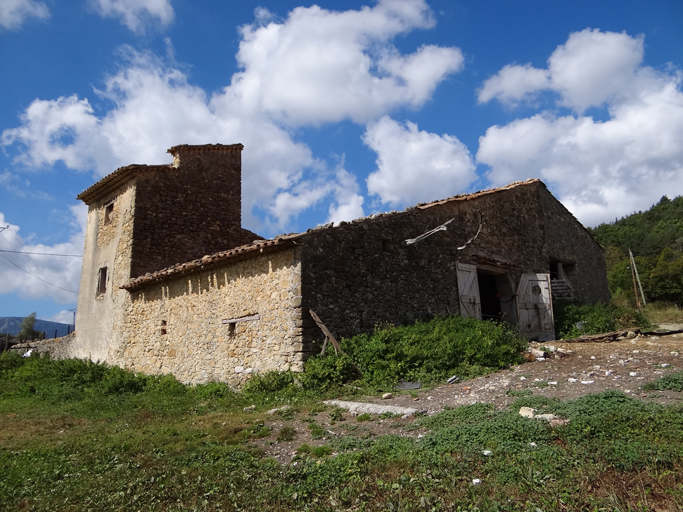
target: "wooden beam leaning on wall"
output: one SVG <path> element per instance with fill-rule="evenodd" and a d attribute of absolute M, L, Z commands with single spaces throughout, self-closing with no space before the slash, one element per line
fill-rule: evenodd
<path fill-rule="evenodd" d="M 340 353 L 344 354 L 338 342 L 329 330 L 320 319 L 316 313 L 311 309 L 309 309 L 309 313 L 318 326 L 322 331 L 325 336 L 325 340 L 321 351 L 321 355 L 324 355 L 328 340 L 332 343 L 335 351 L 336 356 Z"/>

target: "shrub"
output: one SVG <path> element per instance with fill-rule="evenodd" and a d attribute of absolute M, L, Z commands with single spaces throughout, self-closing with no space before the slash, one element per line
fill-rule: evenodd
<path fill-rule="evenodd" d="M 295 438 L 296 432 L 294 428 L 290 426 L 283 426 L 280 430 L 277 439 L 278 442 L 286 442 L 291 441 Z"/>
<path fill-rule="evenodd" d="M 650 327 L 650 322 L 641 312 L 627 307 L 610 304 L 597 303 L 579 305 L 573 304 L 559 305 L 554 308 L 555 318 L 555 329 L 560 339 L 572 338 L 589 334 L 598 334 L 631 327 L 641 327 L 646 328 Z"/>
<path fill-rule="evenodd" d="M 342 354 L 336 355 L 330 352 L 323 356 L 315 356 L 309 359 L 304 366 L 305 370 L 304 374 L 300 377 L 303 388 L 307 390 L 315 390 L 326 391 L 333 388 L 337 388 L 348 382 L 358 379 L 360 375 L 356 367 L 353 362 L 349 357 Z"/>
<path fill-rule="evenodd" d="M 446 379 L 455 373 L 464 378 L 482 374 L 520 362 L 519 353 L 526 348 L 527 342 L 516 330 L 506 324 L 478 320 L 455 315 L 436 318 L 427 322 L 417 322 L 412 325 L 398 327 L 380 326 L 371 334 L 362 334 L 342 341 L 342 347 L 354 363 L 361 369 L 363 382 L 373 386 L 385 386 L 401 379 L 415 381 L 432 382 Z"/>
<path fill-rule="evenodd" d="M 259 394 L 271 394 L 290 389 L 295 386 L 294 374 L 290 371 L 284 372 L 272 371 L 266 373 L 253 375 L 247 382 L 244 387 L 244 393 L 248 395 Z"/>
<path fill-rule="evenodd" d="M 683 371 L 671 374 L 670 374 L 660 378 L 655 381 L 647 383 L 643 387 L 644 390 L 670 390 L 679 392 L 683 391 Z"/>

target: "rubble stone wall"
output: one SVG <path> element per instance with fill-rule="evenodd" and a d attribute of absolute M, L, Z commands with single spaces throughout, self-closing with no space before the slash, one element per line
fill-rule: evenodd
<path fill-rule="evenodd" d="M 250 243 L 260 236 L 241 228 L 241 151 L 235 148 L 180 152 L 172 165 L 149 172 L 141 172 L 137 178 L 136 211 L 131 271 L 130 277 L 137 277 L 178 263 L 200 258 L 206 255 Z"/>
<path fill-rule="evenodd" d="M 186 276 L 170 278 L 130 293 L 117 335 L 121 342 L 109 353 L 108 362 L 149 374 L 171 373 L 184 383 L 226 382 L 235 388 L 240 387 L 253 373 L 274 370 L 302 371 L 304 347 L 301 334 L 301 304 L 300 257 L 297 248 L 286 248 L 276 252 L 268 253 L 238 262 L 224 262 L 218 266 Z M 255 316 L 259 319 L 236 322 L 233 329 L 222 321 Z"/>
<path fill-rule="evenodd" d="M 610 296 L 608 285 L 605 259 L 603 249 L 561 203 L 554 198 L 546 188 L 539 189 L 539 200 L 544 216 L 545 234 L 544 238 L 545 244 L 544 250 L 549 260 L 559 261 L 563 263 L 566 279 L 573 290 L 575 301 L 584 303 L 609 302 Z"/>
<path fill-rule="evenodd" d="M 304 341 L 322 340 L 323 336 L 308 314 L 308 308 L 313 309 L 332 332 L 341 337 L 370 331 L 380 323 L 405 324 L 443 314 L 459 312 L 457 262 L 476 264 L 482 272 L 508 274 L 511 280 L 510 294 L 514 294 L 522 272 L 549 273 L 548 249 L 555 253 L 577 247 L 582 256 L 576 256 L 582 265 L 594 265 L 591 271 L 581 275 L 580 290 L 596 285 L 600 291 L 607 284 L 601 249 L 566 211 L 546 203 L 557 203 L 540 181 L 494 192 L 471 196 L 466 200 L 447 201 L 424 208 L 418 206 L 397 214 L 382 214 L 333 227 L 311 230 L 302 240 L 302 284 L 304 308 Z M 549 208 L 563 220 L 552 222 L 556 235 L 546 242 L 546 236 L 544 208 Z M 455 219 L 443 230 L 410 246 L 406 242 L 450 220 Z M 459 251 L 476 233 L 480 223 L 480 212 L 483 216 L 481 233 L 471 244 Z M 547 199 L 542 205 L 540 197 Z"/>

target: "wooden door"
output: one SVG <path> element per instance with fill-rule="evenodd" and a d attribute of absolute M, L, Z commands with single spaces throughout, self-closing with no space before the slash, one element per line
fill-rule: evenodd
<path fill-rule="evenodd" d="M 523 334 L 530 338 L 540 341 L 547 341 L 555 338 L 550 279 L 550 274 L 542 274 L 528 273 L 522 275 L 517 291 L 518 324 Z"/>
<path fill-rule="evenodd" d="M 477 271 L 476 266 L 468 264 L 457 263 L 457 274 L 460 310 L 462 317 L 473 317 L 478 319 L 482 319 L 481 310 L 481 305 L 477 275 Z"/>

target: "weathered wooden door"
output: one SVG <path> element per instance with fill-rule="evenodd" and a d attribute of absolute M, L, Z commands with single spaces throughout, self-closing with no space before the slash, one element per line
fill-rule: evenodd
<path fill-rule="evenodd" d="M 553 340 L 555 338 L 550 279 L 550 274 L 542 274 L 528 273 L 521 276 L 517 292 L 518 324 L 522 333 L 532 339 L 543 341 Z"/>
<path fill-rule="evenodd" d="M 476 266 L 468 264 L 457 263 L 457 274 L 460 310 L 462 317 L 473 317 L 478 319 L 482 319 L 481 310 L 481 305 L 477 275 L 477 271 Z"/>

